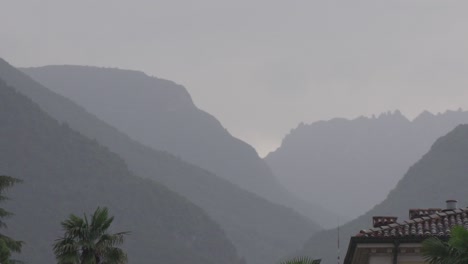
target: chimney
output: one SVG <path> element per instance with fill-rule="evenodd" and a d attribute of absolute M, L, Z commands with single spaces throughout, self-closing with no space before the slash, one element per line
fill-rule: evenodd
<path fill-rule="evenodd" d="M 425 209 L 410 209 L 409 212 L 409 219 L 412 220 L 418 218 L 435 214 L 442 211 L 442 209 L 438 208 L 429 208 Z"/>
<path fill-rule="evenodd" d="M 388 225 L 396 222 L 397 221 L 397 217 L 389 216 L 374 216 L 373 219 L 373 227 L 375 228 Z"/>
<path fill-rule="evenodd" d="M 457 209 L 457 202 L 459 201 L 455 200 L 447 200 L 446 203 L 446 210 L 453 210 Z"/>

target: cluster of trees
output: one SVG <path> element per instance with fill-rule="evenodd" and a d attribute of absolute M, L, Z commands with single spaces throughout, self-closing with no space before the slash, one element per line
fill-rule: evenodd
<path fill-rule="evenodd" d="M 18 262 L 12 258 L 12 253 L 20 253 L 23 243 L 22 241 L 19 241 L 0 233 L 0 263 L 5 263 L 9 264 Z M 0 176 L 0 201 L 3 201 L 9 199 L 4 195 L 4 191 L 15 184 L 21 182 L 20 180 L 9 176 Z M 0 207 L 0 227 L 6 228 L 6 224 L 4 221 L 4 219 L 12 215 L 12 213 L 7 211 Z"/>
<path fill-rule="evenodd" d="M 82 218 L 73 214 L 67 219 L 61 223 L 65 235 L 54 242 L 53 248 L 58 264 L 123 264 L 127 263 L 127 256 L 122 249 L 118 247 L 124 242 L 124 237 L 129 232 L 122 232 L 111 234 L 107 232 L 115 217 L 110 217 L 107 208 L 98 208 L 89 218 L 86 215 Z M 12 238 L 0 233 L 0 263 L 7 264 L 22 263 L 12 257 L 12 253 L 20 253 L 24 242 Z M 8 176 L 0 176 L 0 202 L 9 199 L 4 195 L 4 191 L 15 184 L 21 182 L 21 180 Z M 12 213 L 0 208 L 0 227 L 7 228 L 4 219 L 12 215 Z"/>

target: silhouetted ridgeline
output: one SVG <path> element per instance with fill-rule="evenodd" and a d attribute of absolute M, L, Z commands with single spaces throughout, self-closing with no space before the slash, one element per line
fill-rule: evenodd
<path fill-rule="evenodd" d="M 45 67 L 21 69 L 26 73 L 52 90 L 73 100 L 98 117 L 142 143 L 174 154 L 191 163 L 206 169 L 244 188 L 272 201 L 295 209 L 299 212 L 322 224 L 328 224 L 330 213 L 320 207 L 303 202 L 287 191 L 277 180 L 267 165 L 250 145 L 230 135 L 217 119 L 196 107 L 185 88 L 173 82 L 148 76 L 141 72 L 117 69 L 77 66 L 45 66 Z"/>
<path fill-rule="evenodd" d="M 189 164 L 167 153 L 154 150 L 142 145 L 88 113 L 81 107 L 64 97 L 54 93 L 0 59 L 0 76 L 3 76 L 20 91 L 30 97 L 42 107 L 46 112 L 59 120 L 68 122 L 71 127 L 91 138 L 95 138 L 102 144 L 125 159 L 129 167 L 136 175 L 157 180 L 204 209 L 225 231 L 231 241 L 236 245 L 239 255 L 245 256 L 249 263 L 271 263 L 280 257 L 301 246 L 311 234 L 318 230 L 317 226 L 307 219 L 287 208 L 274 204 L 246 191 L 231 183 L 195 166 Z"/>
<path fill-rule="evenodd" d="M 468 198 L 466 194 L 468 183 L 468 125 L 460 125 L 447 135 L 440 138 L 434 143 L 429 152 L 423 156 L 424 157 L 411 167 L 384 201 L 365 214 L 347 224 L 341 228 L 342 257 L 345 255 L 350 236 L 356 234 L 362 229 L 372 228 L 372 216 L 382 215 L 387 216 L 397 216 L 401 220 L 408 220 L 408 208 L 444 208 L 446 199 L 458 199 L 460 207 L 466 207 L 468 203 Z M 336 240 L 337 236 L 336 229 L 320 232 L 313 236 L 305 246 L 301 253 L 324 258 L 324 264 L 336 263 Z M 366 192 L 368 188 L 363 186 L 357 191 Z"/>
<path fill-rule="evenodd" d="M 199 208 L 175 193 L 152 181 L 133 176 L 128 170 L 123 160 L 95 142 L 84 137 L 67 126 L 59 123 L 40 110 L 38 106 L 0 80 L 0 172 L 21 179 L 25 182 L 16 186 L 8 193 L 12 200 L 4 205 L 16 215 L 8 223 L 10 228 L 4 232 L 26 242 L 23 253 L 18 257 L 28 263 L 53 263 L 52 242 L 62 234 L 60 222 L 72 213 L 79 214 L 94 211 L 97 206 L 107 206 L 116 219 L 113 227 L 117 230 L 131 230 L 125 244 L 131 263 L 230 263 L 235 264 L 240 262 L 234 247 L 217 224 L 213 221 Z"/>
<path fill-rule="evenodd" d="M 442 114 L 434 115 L 428 112 L 424 112 L 411 121 L 398 112 L 383 114 L 376 118 L 370 118 L 360 117 L 353 120 L 339 119 L 317 122 L 310 125 L 301 125 L 286 136 L 280 148 L 266 157 L 267 162 L 283 184 L 306 199 L 330 208 L 349 219 L 354 218 L 362 214 L 377 203 L 381 202 L 411 165 L 421 158 L 429 149 L 432 143 L 439 137 L 447 133 L 460 124 L 468 123 L 468 112 L 458 111 L 448 111 Z"/>

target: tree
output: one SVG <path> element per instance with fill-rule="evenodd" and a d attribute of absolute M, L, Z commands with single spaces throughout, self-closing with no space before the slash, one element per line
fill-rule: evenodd
<path fill-rule="evenodd" d="M 63 237 L 56 240 L 54 244 L 54 252 L 59 264 L 122 264 L 127 263 L 127 257 L 123 250 L 117 247 L 124 242 L 124 236 L 129 232 L 122 232 L 110 234 L 107 231 L 113 221 L 114 217 L 108 217 L 108 208 L 101 208 L 99 206 L 91 217 L 90 223 L 86 215 L 82 218 L 72 214 L 69 218 L 61 223 L 65 233 Z"/>
<path fill-rule="evenodd" d="M 435 237 L 429 238 L 422 242 L 422 253 L 426 261 L 427 261 L 431 264 L 463 264 L 468 263 L 468 231 L 463 227 L 459 226 L 455 226 L 451 231 L 451 237 L 447 242 Z"/>
<path fill-rule="evenodd" d="M 320 264 L 321 262 L 321 260 L 319 259 L 314 259 L 307 257 L 295 257 L 297 258 L 293 258 L 293 259 L 281 262 L 280 264 Z"/>
<path fill-rule="evenodd" d="M 20 253 L 23 243 L 24 242 L 15 240 L 12 238 L 0 233 L 0 263 L 5 263 L 7 264 L 20 262 L 12 259 L 11 260 L 11 256 L 13 252 Z M 17 183 L 21 183 L 21 180 L 9 176 L 5 176 L 1 175 L 0 178 L 0 201 L 8 200 L 8 197 L 4 196 L 4 191 L 12 186 Z M 9 212 L 2 208 L 0 208 L 0 227 L 5 228 L 7 227 L 4 219 L 14 214 Z"/>

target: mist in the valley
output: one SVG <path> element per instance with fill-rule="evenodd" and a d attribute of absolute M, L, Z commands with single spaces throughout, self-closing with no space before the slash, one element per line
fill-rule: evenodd
<path fill-rule="evenodd" d="M 0 2 L 0 197 L 1 207 L 15 214 L 1 232 L 25 242 L 7 240 L 0 234 L 0 262 L 11 258 L 42 264 L 54 262 L 65 264 L 72 257 L 76 263 L 184 263 L 270 264 L 302 255 L 322 259 L 322 264 L 336 262 L 337 254 L 344 258 L 351 237 L 372 226 L 372 216 L 396 216 L 405 221 L 409 208 L 435 208 L 447 199 L 459 199 L 461 207 L 468 205 L 466 198 L 468 143 L 468 91 L 468 31 L 467 2 L 458 0 L 256 1 L 133 1 L 113 0 L 93 1 L 32 0 Z M 95 232 L 78 237 L 71 224 L 81 223 L 80 230 L 85 230 L 89 220 L 77 218 L 107 208 L 113 217 L 111 231 L 131 231 L 117 234 L 114 241 L 95 245 L 122 245 L 122 252 L 111 256 L 99 248 L 88 262 L 89 247 L 70 254 L 67 250 L 99 241 L 97 237 L 77 244 L 62 246 L 74 239 L 89 239 Z M 22 180 L 11 182 L 3 174 Z M 7 214 L 0 213 L 0 224 Z"/>
<path fill-rule="evenodd" d="M 308 1 L 130 1 L 72 1 L 45 0 L 41 1 L 7 1 L 0 10 L 1 54 L 18 66 L 37 66 L 53 64 L 74 64 L 113 67 L 142 70 L 148 74 L 172 80 L 186 86 L 198 106 L 219 118 L 231 133 L 255 146 L 262 155 L 274 150 L 287 132 L 301 122 L 310 122 L 337 117 L 355 118 L 360 115 L 370 115 L 397 109 L 413 118 L 423 110 L 436 112 L 468 106 L 463 98 L 467 81 L 467 18 L 464 11 L 468 6 L 465 1 L 410 0 Z"/>

